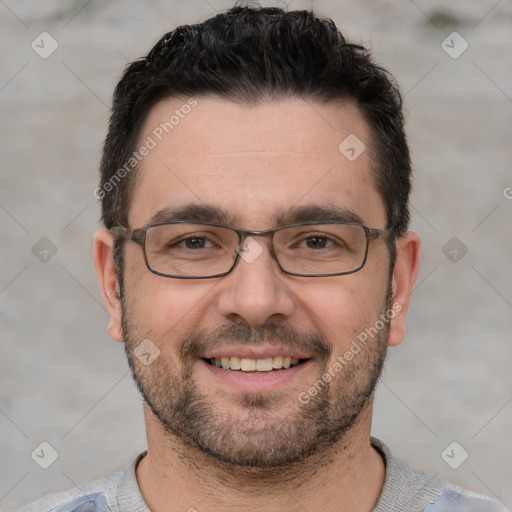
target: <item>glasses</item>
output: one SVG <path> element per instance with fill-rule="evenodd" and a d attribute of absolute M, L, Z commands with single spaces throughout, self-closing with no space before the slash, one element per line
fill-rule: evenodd
<path fill-rule="evenodd" d="M 394 234 L 392 230 L 372 229 L 358 223 L 331 223 L 317 222 L 289 225 L 262 231 L 253 231 L 207 222 L 174 221 L 150 224 L 138 229 L 130 229 L 119 226 L 112 229 L 117 238 L 127 238 L 142 246 L 147 268 L 155 274 L 166 277 L 185 279 L 200 279 L 226 276 L 234 269 L 240 257 L 250 263 L 262 252 L 262 248 L 253 237 L 271 236 L 270 252 L 284 273 L 304 277 L 323 277 L 349 274 L 362 270 L 367 258 L 370 239 L 382 239 Z"/>

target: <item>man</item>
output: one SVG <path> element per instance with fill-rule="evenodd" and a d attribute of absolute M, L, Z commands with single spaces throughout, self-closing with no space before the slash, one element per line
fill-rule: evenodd
<path fill-rule="evenodd" d="M 133 376 L 144 399 L 148 447 L 126 470 L 26 506 L 23 511 L 245 511 L 503 511 L 501 504 L 414 469 L 393 458 L 383 443 L 370 437 L 373 396 L 388 347 L 398 345 L 404 337 L 405 318 L 419 263 L 419 236 L 407 231 L 411 168 L 398 90 L 386 71 L 372 63 L 364 47 L 347 43 L 332 21 L 320 19 L 310 12 L 236 8 L 197 25 L 180 27 L 164 36 L 146 57 L 131 64 L 116 89 L 96 195 L 101 201 L 105 228 L 95 235 L 95 264 L 110 318 L 109 335 L 123 342 Z"/>

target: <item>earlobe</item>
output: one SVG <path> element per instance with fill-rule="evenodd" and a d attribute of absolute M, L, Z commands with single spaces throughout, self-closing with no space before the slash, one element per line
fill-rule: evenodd
<path fill-rule="evenodd" d="M 392 302 L 391 306 L 396 313 L 391 322 L 390 327 L 388 343 L 391 346 L 395 346 L 402 342 L 405 335 L 405 321 L 408 309 L 410 298 L 416 279 L 419 267 L 420 249 L 420 241 L 418 235 L 413 232 L 407 232 L 397 239 L 397 254 L 395 266 L 392 278 Z"/>
<path fill-rule="evenodd" d="M 110 319 L 108 330 L 110 337 L 116 341 L 123 341 L 123 335 L 121 325 L 121 320 L 122 316 L 121 309 L 120 292 L 117 273 L 114 263 L 113 256 L 113 235 L 108 229 L 101 229 L 94 234 L 94 262 L 103 297 Z"/>

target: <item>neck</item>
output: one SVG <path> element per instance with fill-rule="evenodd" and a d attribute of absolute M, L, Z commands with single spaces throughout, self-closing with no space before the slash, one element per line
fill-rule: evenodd
<path fill-rule="evenodd" d="M 344 512 L 352 511 L 364 512 L 373 510 L 381 491 L 385 476 L 385 466 L 382 457 L 370 444 L 371 400 L 359 416 L 357 421 L 338 444 L 314 455 L 299 463 L 283 468 L 264 469 L 235 467 L 221 462 L 195 448 L 163 432 L 161 426 L 145 405 L 145 410 L 148 439 L 148 452 L 137 467 L 137 479 L 143 496 L 152 512 L 167 512 L 171 510 L 197 510 L 201 512 L 221 512 L 234 510 L 268 511 L 270 503 L 273 511 L 299 512 L 305 510 L 316 510 Z"/>

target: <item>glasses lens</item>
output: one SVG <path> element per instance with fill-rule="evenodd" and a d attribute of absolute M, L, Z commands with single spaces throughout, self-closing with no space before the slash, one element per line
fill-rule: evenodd
<path fill-rule="evenodd" d="M 289 272 L 303 275 L 332 274 L 351 272 L 360 268 L 365 259 L 367 244 L 366 232 L 361 226 L 346 224 L 327 224 L 323 225 L 307 225 L 285 228 L 275 233 L 274 240 L 274 247 L 278 261 L 283 269 Z"/>
<path fill-rule="evenodd" d="M 225 273 L 232 266 L 238 244 L 238 235 L 232 229 L 199 224 L 185 223 L 181 224 L 165 224 L 153 226 L 147 229 L 145 241 L 145 252 L 148 264 L 152 269 L 160 273 L 172 276 L 193 277 L 205 277 Z"/>

